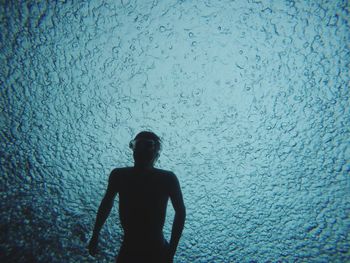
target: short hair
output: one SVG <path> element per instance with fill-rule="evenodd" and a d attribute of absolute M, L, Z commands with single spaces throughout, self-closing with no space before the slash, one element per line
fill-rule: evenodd
<path fill-rule="evenodd" d="M 149 139 L 154 141 L 155 143 L 155 148 L 156 152 L 159 152 L 161 149 L 161 140 L 159 136 L 158 136 L 154 133 L 150 131 L 142 131 L 135 136 L 135 140 L 138 139 Z"/>

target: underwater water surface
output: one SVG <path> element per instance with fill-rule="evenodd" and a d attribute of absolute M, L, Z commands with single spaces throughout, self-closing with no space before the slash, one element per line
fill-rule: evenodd
<path fill-rule="evenodd" d="M 350 94 L 349 90 L 350 34 L 349 1 L 242 1 L 215 0 L 191 1 L 124 0 L 86 1 L 12 1 L 0 2 L 1 27 L 0 32 L 0 84 L 0 151 L 1 171 L 0 262 L 113 262 L 121 242 L 122 234 L 117 212 L 117 197 L 111 215 L 101 233 L 100 252 L 96 259 L 88 256 L 86 246 L 91 234 L 98 206 L 104 194 L 109 174 L 114 167 L 130 166 L 134 163 L 127 143 L 141 130 L 152 130 L 162 138 L 164 145 L 156 167 L 174 171 L 180 181 L 187 209 L 187 220 L 174 262 L 350 262 Z M 174 211 L 169 205 L 165 233 L 168 239 Z"/>

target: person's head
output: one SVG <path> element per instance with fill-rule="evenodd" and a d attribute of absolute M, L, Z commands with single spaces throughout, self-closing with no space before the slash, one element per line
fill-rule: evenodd
<path fill-rule="evenodd" d="M 161 140 L 155 133 L 148 131 L 143 131 L 139 133 L 138 133 L 135 138 L 131 141 L 130 142 L 129 146 L 133 151 L 133 155 L 135 162 L 136 163 L 142 165 L 149 166 L 149 165 L 153 166 L 159 156 L 161 148 Z"/>

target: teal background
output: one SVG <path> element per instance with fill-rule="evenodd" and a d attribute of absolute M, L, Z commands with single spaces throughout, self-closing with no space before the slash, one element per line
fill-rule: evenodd
<path fill-rule="evenodd" d="M 90 237 L 97 209 L 106 188 L 108 175 L 114 167 L 129 166 L 134 163 L 127 143 L 141 130 L 152 130 L 164 140 L 163 149 L 157 167 L 174 171 L 180 180 L 187 209 L 187 222 L 174 262 L 350 262 L 350 151 L 349 46 L 349 1 L 208 1 L 149 1 L 145 0 L 101 1 L 0 1 L 0 60 L 1 92 L 0 96 L 1 226 L 0 262 L 112 262 L 119 248 L 122 235 L 117 214 L 117 198 L 111 215 L 101 233 L 100 252 L 96 260 L 88 256 L 85 247 Z M 168 238 L 174 211 L 169 205 L 165 233 Z"/>

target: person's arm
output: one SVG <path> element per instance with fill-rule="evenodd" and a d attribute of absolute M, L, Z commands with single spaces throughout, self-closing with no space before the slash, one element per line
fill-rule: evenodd
<path fill-rule="evenodd" d="M 89 251 L 90 255 L 94 256 L 96 254 L 99 236 L 100 231 L 105 222 L 108 217 L 113 206 L 114 199 L 116 194 L 117 194 L 117 191 L 115 183 L 116 175 L 113 171 L 109 177 L 109 181 L 108 185 L 107 190 L 103 199 L 102 200 L 98 210 L 92 236 L 88 246 Z"/>
<path fill-rule="evenodd" d="M 186 216 L 186 211 L 179 182 L 176 176 L 173 174 L 170 197 L 173 206 L 175 211 L 175 214 L 172 229 L 170 242 L 169 247 L 169 253 L 171 262 L 176 252 L 177 247 L 183 230 Z"/>

